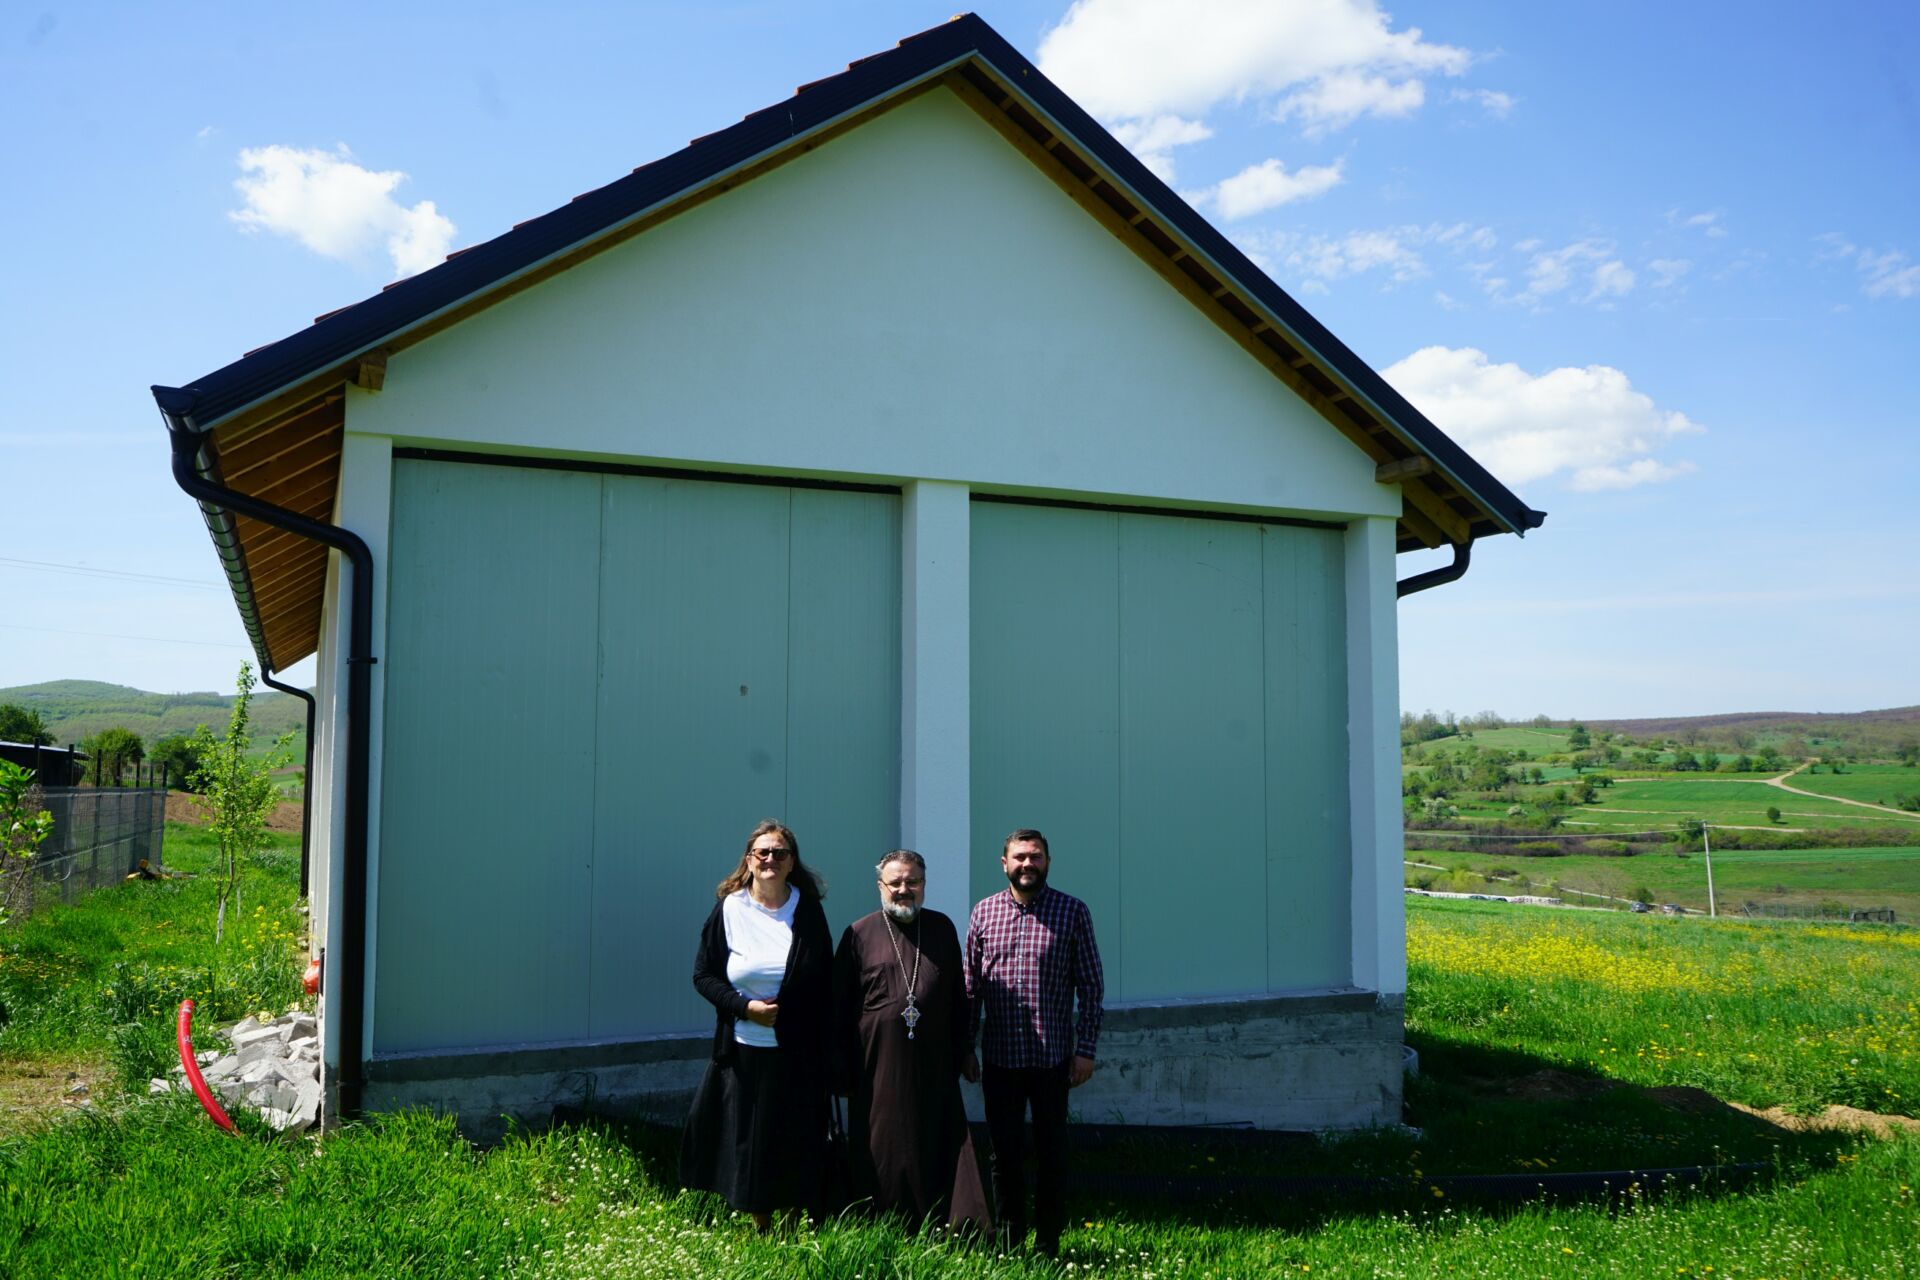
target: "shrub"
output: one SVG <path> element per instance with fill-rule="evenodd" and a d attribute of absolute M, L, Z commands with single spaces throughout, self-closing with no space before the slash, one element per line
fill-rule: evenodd
<path fill-rule="evenodd" d="M 1612 857 L 1629 856 L 1632 852 L 1631 846 L 1624 841 L 1609 839 L 1590 839 L 1580 843 L 1579 852 L 1583 854 Z"/>
<path fill-rule="evenodd" d="M 1541 857 L 1554 857 L 1563 856 L 1566 851 L 1560 841 L 1519 841 L 1508 847 L 1507 852 L 1520 856 Z"/>

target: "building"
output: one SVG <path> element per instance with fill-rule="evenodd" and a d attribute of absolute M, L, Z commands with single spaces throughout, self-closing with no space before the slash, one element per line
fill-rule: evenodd
<path fill-rule="evenodd" d="M 873 908 L 871 864 L 896 844 L 927 856 L 931 905 L 957 918 L 998 886 L 1000 837 L 1029 824 L 1053 839 L 1056 883 L 1092 905 L 1110 983 L 1102 1070 L 1075 1100 L 1083 1119 L 1347 1128 L 1398 1119 L 1404 976 L 1395 632 L 1396 552 L 1452 545 L 1458 576 L 1472 541 L 1540 522 L 976 16 L 922 34 L 184 387 L 154 389 L 175 438 L 175 479 L 199 500 L 264 668 L 276 671 L 317 652 L 312 892 L 330 1109 L 431 1103 L 476 1123 L 582 1101 L 674 1115 L 705 1061 L 712 1017 L 688 984 L 696 930 L 755 819 L 782 816 L 828 879 L 834 928 Z M 551 746 L 538 778 L 524 776 L 507 745 L 535 736 Z"/>

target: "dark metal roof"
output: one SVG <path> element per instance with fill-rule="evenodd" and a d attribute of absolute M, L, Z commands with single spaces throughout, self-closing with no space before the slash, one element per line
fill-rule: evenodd
<path fill-rule="evenodd" d="M 803 86 L 793 97 L 757 112 L 490 241 L 459 251 L 434 268 L 388 286 L 372 298 L 328 314 L 309 327 L 186 384 L 194 423 L 203 430 L 414 328 L 769 152 L 966 61 L 978 62 L 1049 119 L 1271 314 L 1300 344 L 1340 376 L 1414 449 L 1426 455 L 1504 527 L 1521 534 L 1544 520 L 1453 442 L 978 16 L 970 14 L 901 41 L 898 47 L 851 64 L 847 71 Z"/>

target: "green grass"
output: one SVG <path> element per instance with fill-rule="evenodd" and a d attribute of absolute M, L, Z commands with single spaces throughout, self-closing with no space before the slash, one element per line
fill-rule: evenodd
<path fill-rule="evenodd" d="M 1529 758 L 1568 751 L 1569 732 L 1565 730 L 1548 730 L 1509 727 L 1476 731 L 1469 737 L 1451 737 L 1435 739 L 1421 745 L 1429 752 L 1446 752 L 1472 749 L 1518 751 L 1527 753 Z"/>
<path fill-rule="evenodd" d="M 1845 772 L 1837 775 L 1829 772 L 1809 773 L 1804 771 L 1791 778 L 1791 784 L 1803 790 L 1876 804 L 1895 805 L 1900 796 L 1920 795 L 1920 769 L 1896 765 L 1845 766 Z"/>
<path fill-rule="evenodd" d="M 1639 823 L 1651 828 L 1691 818 L 1722 825 L 1798 827 L 1882 823 L 1909 826 L 1920 834 L 1920 813 L 1908 818 L 1866 810 L 1834 800 L 1797 795 L 1759 781 L 1658 781 L 1622 780 L 1601 791 L 1599 804 L 1580 806 L 1568 818 L 1584 823 L 1594 822 L 1625 830 Z M 1767 809 L 1778 808 L 1783 816 L 1780 824 L 1770 823 Z"/>
<path fill-rule="evenodd" d="M 1837 903 L 1852 907 L 1893 907 L 1902 921 L 1920 922 L 1920 846 L 1815 850 L 1722 850 L 1712 857 L 1717 901 L 1723 912 L 1733 913 L 1746 901 L 1810 908 Z M 1408 860 L 1483 874 L 1498 868 L 1516 871 L 1534 882 L 1533 892 L 1550 892 L 1547 885 L 1630 899 L 1640 887 L 1648 889 L 1657 903 L 1674 902 L 1702 912 L 1707 906 L 1705 862 L 1698 852 L 1683 857 L 1669 851 L 1625 857 L 1575 855 L 1521 859 L 1507 854 L 1409 849 Z M 1523 890 L 1462 883 L 1432 887 L 1473 892 L 1508 893 Z M 1418 872 L 1409 867 L 1409 881 Z"/>
<path fill-rule="evenodd" d="M 1198 1203 L 1078 1195 L 1065 1245 L 1066 1274 L 1135 1277 L 1308 1275 L 1893 1276 L 1914 1274 L 1920 1137 L 1876 1141 L 1824 1131 L 1798 1134 L 1645 1089 L 1688 1085 L 1753 1106 L 1905 1108 L 1920 1092 L 1920 945 L 1909 931 L 1657 919 L 1417 901 L 1409 904 L 1409 1032 L 1424 1065 L 1407 1098 L 1412 1132 L 1392 1130 L 1272 1150 L 1229 1140 L 1142 1141 L 1084 1156 L 1081 1167 L 1173 1172 L 1394 1173 L 1408 1188 L 1369 1196 L 1216 1194 Z M 911 1235 L 889 1224 L 838 1222 L 760 1237 L 711 1198 L 673 1189 L 674 1136 L 653 1131 L 571 1129 L 517 1135 L 490 1151 L 471 1147 L 444 1121 L 413 1113 L 350 1126 L 321 1140 L 273 1138 L 248 1116 L 237 1139 L 219 1133 L 187 1100 L 139 1098 L 0 1135 L 0 1276 L 469 1276 L 1012 1277 L 1062 1274 L 1033 1258 L 1000 1256 Z M 1503 1207 L 1436 1191 L 1429 1179 L 1447 1174 L 1652 1166 L 1761 1160 L 1773 1171 L 1748 1188 Z M 64 912 L 93 924 L 41 921 L 43 955 L 156 965 L 201 954 L 150 911 L 152 900 L 111 889 Z M 1581 1085 L 1580 1098 L 1538 1101 L 1518 1090 L 1544 1074 Z M 62 1007 L 76 1014 L 92 1007 L 84 991 Z M 68 1042 L 94 1034 L 88 1014 Z"/>
<path fill-rule="evenodd" d="M 231 1021 L 267 1006 L 279 1012 L 299 996 L 298 838 L 276 835 L 245 875 L 239 908 L 229 916 L 225 943 L 214 945 L 216 845 L 203 828 L 168 824 L 164 864 L 181 878 L 162 881 L 132 881 L 96 890 L 70 906 L 47 907 L 0 937 L 0 1068 L 10 1061 L 111 1057 L 127 1081 L 141 1086 L 172 1060 L 172 1018 L 180 1000 L 193 997 L 200 1022 Z"/>

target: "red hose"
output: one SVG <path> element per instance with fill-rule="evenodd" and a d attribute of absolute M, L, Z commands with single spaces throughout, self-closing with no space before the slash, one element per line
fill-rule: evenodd
<path fill-rule="evenodd" d="M 234 1132 L 234 1125 L 212 1094 L 205 1081 L 194 1054 L 191 1039 L 191 1022 L 195 1006 L 193 999 L 186 999 L 180 1004 L 177 1021 L 177 1041 L 180 1060 L 187 1079 L 195 1095 L 214 1122 L 229 1133 Z"/>

